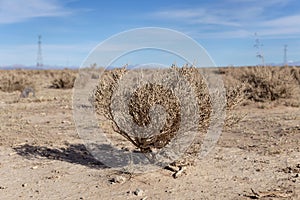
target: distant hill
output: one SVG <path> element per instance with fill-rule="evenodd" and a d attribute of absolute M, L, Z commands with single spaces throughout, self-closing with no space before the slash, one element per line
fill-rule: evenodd
<path fill-rule="evenodd" d="M 28 66 L 24 65 L 17 64 L 15 65 L 8 65 L 0 66 L 0 70 L 8 70 L 17 69 L 38 70 L 56 69 L 66 69 L 64 68 L 73 69 L 77 69 L 80 67 L 76 66 L 67 66 L 69 67 L 63 66 L 52 66 L 46 65 L 48 66 L 39 67 L 31 65 Z"/>
<path fill-rule="evenodd" d="M 268 66 L 285 66 L 285 63 L 269 63 L 265 64 Z M 295 61 L 297 62 L 289 62 L 287 63 L 289 67 L 290 66 L 300 66 L 300 61 Z"/>
<path fill-rule="evenodd" d="M 10 70 L 15 69 L 40 70 L 57 69 L 79 69 L 79 66 L 57 66 L 59 65 L 54 66 L 46 65 L 48 66 L 38 67 L 34 65 L 28 65 L 16 64 L 14 65 L 0 65 L 0 70 Z M 266 66 L 284 66 L 284 63 L 266 63 Z M 300 61 L 296 61 L 298 62 L 290 62 L 289 61 L 288 66 L 300 66 Z M 130 65 L 126 67 L 128 68 L 126 69 L 132 69 L 137 68 L 140 66 L 138 65 Z M 109 66 L 105 69 L 112 69 L 117 68 L 114 66 Z M 238 66 L 236 67 L 240 67 L 242 66 Z M 221 65 L 220 67 L 222 67 Z"/>

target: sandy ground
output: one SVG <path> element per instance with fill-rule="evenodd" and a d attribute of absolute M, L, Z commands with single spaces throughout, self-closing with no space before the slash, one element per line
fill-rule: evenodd
<path fill-rule="evenodd" d="M 232 128 L 223 131 L 218 143 L 215 148 L 207 157 L 198 161 L 196 165 L 188 167 L 182 176 L 176 179 L 172 177 L 173 172 L 164 169 L 142 174 L 127 174 L 108 168 L 93 158 L 85 148 L 75 129 L 72 110 L 72 90 L 50 89 L 46 86 L 50 83 L 45 82 L 37 88 L 36 98 L 32 97 L 18 100 L 20 92 L 6 93 L 0 91 L 0 199 L 246 199 L 300 199 L 300 108 L 280 105 L 271 107 L 252 104 L 239 107 L 233 111 L 239 114 L 247 113 L 246 117 Z"/>

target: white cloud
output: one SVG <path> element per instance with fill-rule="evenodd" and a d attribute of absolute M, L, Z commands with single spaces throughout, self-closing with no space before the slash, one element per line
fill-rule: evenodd
<path fill-rule="evenodd" d="M 269 20 L 264 20 L 259 23 L 258 22 L 257 28 L 260 34 L 260 35 L 265 36 L 272 37 L 276 36 L 281 37 L 279 36 L 292 37 L 299 37 L 300 31 L 300 15 L 291 15 L 289 16 L 285 16 L 276 18 Z"/>
<path fill-rule="evenodd" d="M 241 38 L 252 37 L 253 35 L 253 33 L 249 31 L 241 29 L 237 29 L 239 30 L 230 31 L 226 31 L 212 32 L 207 33 L 209 32 L 196 33 L 194 32 L 186 33 L 190 35 L 191 35 L 196 38 L 209 38 L 224 39 L 224 38 L 228 39 Z"/>
<path fill-rule="evenodd" d="M 231 3 L 236 3 L 241 4 L 241 3 L 246 4 L 248 4 L 246 3 L 251 4 L 259 6 L 269 6 L 281 4 L 281 5 L 285 4 L 284 5 L 292 1 L 290 0 L 270 0 L 266 1 L 256 0 L 242 0 L 244 1 L 236 0 L 226 0 L 226 2 Z"/>
<path fill-rule="evenodd" d="M 281 27 L 279 28 L 288 27 L 298 27 L 299 30 L 300 24 L 300 15 L 289 15 L 291 16 L 287 16 L 276 18 L 277 19 L 267 20 L 261 23 L 261 26 L 270 27 Z"/>
<path fill-rule="evenodd" d="M 170 8 L 153 12 L 151 16 L 156 19 L 163 20 L 170 22 L 175 22 L 177 27 L 182 30 L 188 30 L 184 32 L 193 32 L 192 37 L 219 38 L 238 38 L 253 37 L 254 32 L 258 32 L 261 36 L 274 37 L 299 37 L 300 31 L 300 14 L 285 11 L 291 6 L 294 0 L 272 0 L 268 1 L 254 0 L 247 0 L 243 1 L 235 0 L 226 0 L 221 2 L 207 5 L 200 5 L 192 7 L 178 8 Z"/>
<path fill-rule="evenodd" d="M 155 18 L 171 20 L 176 20 L 185 22 L 191 24 L 211 24 L 218 25 L 235 26 L 239 26 L 239 24 L 235 22 L 230 19 L 229 15 L 224 14 L 224 12 L 220 10 L 215 10 L 217 11 L 213 12 L 211 10 L 203 8 L 189 8 L 187 9 L 174 9 L 159 11 L 152 14 Z"/>
<path fill-rule="evenodd" d="M 267 1 L 255 0 L 247 0 L 243 1 L 237 0 L 225 0 L 220 2 L 211 3 L 207 5 L 198 5 L 193 7 L 173 8 L 168 8 L 156 11 L 151 14 L 151 16 L 157 19 L 162 20 L 171 20 L 181 22 L 188 24 L 207 25 L 205 24 L 227 26 L 232 28 L 246 26 L 250 23 L 256 21 L 262 20 L 266 16 L 274 10 L 279 9 L 285 5 L 292 0 L 271 0 Z"/>
<path fill-rule="evenodd" d="M 0 0 L 0 24 L 4 24 L 20 22 L 25 21 L 32 18 L 43 17 L 50 17 L 63 16 L 71 14 L 72 12 L 63 7 L 63 5 L 57 1 L 53 0 L 26 0 L 26 2 L 23 0 Z"/>

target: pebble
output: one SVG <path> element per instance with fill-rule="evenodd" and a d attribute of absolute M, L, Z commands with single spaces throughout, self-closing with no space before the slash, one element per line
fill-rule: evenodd
<path fill-rule="evenodd" d="M 66 124 L 71 125 L 73 123 L 71 122 L 66 120 L 62 120 L 61 122 L 62 124 Z"/>
<path fill-rule="evenodd" d="M 134 191 L 134 194 L 137 196 L 143 196 L 144 192 L 142 189 L 138 188 Z"/>
<path fill-rule="evenodd" d="M 122 176 L 116 176 L 112 178 L 111 181 L 112 184 L 118 183 L 121 184 L 125 182 L 126 180 L 126 178 Z"/>
<path fill-rule="evenodd" d="M 37 169 L 38 167 L 39 166 L 35 166 L 31 167 L 31 169 Z"/>
<path fill-rule="evenodd" d="M 27 187 L 27 183 L 23 183 L 22 186 L 23 187 Z"/>
<path fill-rule="evenodd" d="M 13 152 L 11 153 L 7 154 L 10 156 L 17 154 L 17 152 Z"/>
<path fill-rule="evenodd" d="M 181 176 L 186 169 L 186 167 L 184 166 L 179 168 L 181 169 L 179 170 L 173 174 L 173 176 L 175 179 Z"/>

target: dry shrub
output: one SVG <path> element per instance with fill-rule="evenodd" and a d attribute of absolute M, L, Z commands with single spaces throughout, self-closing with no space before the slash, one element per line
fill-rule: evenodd
<path fill-rule="evenodd" d="M 238 75 L 239 76 L 241 72 L 240 73 L 241 68 L 233 67 L 221 67 L 223 68 L 218 68 L 215 72 L 216 74 L 220 74 L 222 76 L 224 84 L 226 91 L 227 109 L 225 122 L 224 127 L 225 130 L 229 130 L 238 123 L 245 118 L 246 114 L 247 113 L 243 113 L 231 112 L 237 107 L 246 103 L 246 98 L 247 100 L 245 93 L 246 85 L 245 83 L 238 80 Z"/>
<path fill-rule="evenodd" d="M 132 143 L 135 147 L 139 148 L 143 152 L 151 152 L 151 148 L 155 148 L 159 149 L 165 146 L 174 136 L 174 134 L 178 131 L 180 120 L 180 107 L 177 99 L 171 91 L 159 85 L 151 84 L 147 84 L 135 91 L 132 95 L 128 106 L 130 115 L 135 123 L 140 126 L 145 126 L 149 125 L 151 120 L 149 114 L 150 110 L 155 104 L 163 106 L 167 114 L 166 119 L 166 123 L 160 133 L 144 138 L 130 136 L 132 133 L 127 133 L 120 129 L 118 125 L 114 120 L 112 111 L 110 107 L 113 93 L 114 93 L 118 86 L 118 82 L 122 76 L 128 71 L 124 68 L 118 68 L 120 69 L 106 70 L 101 77 L 100 82 L 95 94 L 95 105 L 97 113 L 104 116 L 112 122 L 114 131 L 120 134 Z"/>
<path fill-rule="evenodd" d="M 58 77 L 55 78 L 51 83 L 50 88 L 61 89 L 69 89 L 74 87 L 74 84 L 76 77 L 73 71 L 69 70 L 64 70 L 59 73 L 58 72 Z"/>
<path fill-rule="evenodd" d="M 147 138 L 143 138 L 133 137 L 132 134 L 125 132 L 119 128 L 113 117 L 113 114 L 110 106 L 114 92 L 118 87 L 118 82 L 127 71 L 128 70 L 124 68 L 105 70 L 100 79 L 99 84 L 95 92 L 94 101 L 95 110 L 99 116 L 104 116 L 109 122 L 115 132 L 121 135 L 129 141 L 136 147 L 145 153 L 150 152 L 154 149 L 160 149 L 166 146 L 178 131 L 179 126 L 181 122 L 180 113 L 180 105 L 177 98 L 172 91 L 160 85 L 151 84 L 147 84 L 135 91 L 132 95 L 128 106 L 130 115 L 135 123 L 140 126 L 147 126 L 150 122 L 150 115 L 149 117 L 150 108 L 156 104 L 161 105 L 166 110 L 166 119 L 163 128 L 158 135 L 150 136 Z M 194 155 L 198 153 L 205 134 L 210 123 L 210 118 L 212 110 L 211 100 L 206 83 L 199 70 L 194 67 L 184 67 L 180 68 L 172 66 L 172 70 L 175 70 L 188 81 L 195 94 L 198 107 L 199 125 L 196 124 L 200 134 L 198 134 L 193 143 L 185 154 Z M 227 103 L 228 109 L 231 109 L 240 102 L 242 92 L 232 87 L 227 95 Z"/>
<path fill-rule="evenodd" d="M 126 73 L 126 69 L 124 68 L 119 68 L 117 69 L 104 71 L 102 75 L 98 86 L 96 90 L 95 97 L 95 107 L 98 114 L 103 115 L 106 119 L 113 120 L 113 118 L 110 107 L 111 101 L 112 96 L 114 91 L 116 90 L 118 81 L 121 77 L 122 75 Z"/>
<path fill-rule="evenodd" d="M 247 68 L 236 69 L 239 73 L 236 78 L 245 83 L 245 87 L 244 91 L 248 99 L 258 102 L 262 102 L 271 101 L 277 100 L 281 98 L 289 98 L 293 95 L 294 89 L 293 85 L 294 81 L 292 76 L 288 67 L 245 67 Z"/>
<path fill-rule="evenodd" d="M 198 127 L 199 133 L 196 134 L 194 139 L 192 143 L 189 147 L 184 153 L 183 157 L 170 164 L 175 165 L 184 165 L 189 164 L 189 165 L 193 164 L 200 151 L 203 140 L 210 124 L 210 119 L 212 112 L 212 100 L 206 83 L 204 78 L 201 73 L 200 69 L 193 67 L 187 67 L 187 66 L 179 68 L 173 66 L 179 73 L 181 75 L 187 80 L 193 89 L 196 97 L 197 98 L 199 122 Z"/>
<path fill-rule="evenodd" d="M 222 74 L 223 82 L 224 80 L 224 85 L 226 89 L 227 103 L 228 110 L 231 110 L 238 105 L 240 105 L 246 98 L 245 94 L 246 84 L 243 82 L 237 79 L 237 78 L 240 74 L 241 73 L 239 68 L 229 67 L 225 68 L 219 68 L 219 72 L 215 72 L 218 74 Z"/>
<path fill-rule="evenodd" d="M 97 117 L 99 118 L 100 125 L 102 129 L 109 133 L 107 136 L 117 146 L 121 145 L 121 148 L 127 148 L 131 147 L 134 143 L 129 136 L 119 131 L 114 120 L 112 115 L 110 106 L 113 93 L 116 89 L 118 85 L 118 81 L 121 77 L 126 72 L 126 68 L 119 68 L 112 70 L 107 70 L 103 71 L 93 98 L 94 106 L 97 113 Z M 117 132 L 119 134 L 113 134 Z M 90 72 L 87 73 L 91 74 Z M 80 83 L 83 84 L 85 83 Z"/>
<path fill-rule="evenodd" d="M 237 124 L 242 120 L 244 119 L 247 114 L 247 113 L 239 113 L 229 112 L 235 109 L 238 106 L 245 102 L 245 95 L 244 93 L 245 85 L 241 83 L 237 83 L 236 85 L 225 85 L 226 90 L 227 108 L 226 117 L 224 127 L 225 129 L 230 130 L 233 126 Z"/>
<path fill-rule="evenodd" d="M 159 135 L 149 135 L 148 137 L 144 138 L 135 137 L 134 139 L 137 146 L 143 152 L 151 151 L 151 147 L 155 148 L 160 149 L 167 145 L 169 142 L 175 135 L 179 128 L 180 124 L 180 106 L 178 100 L 174 95 L 171 90 L 169 90 L 160 85 L 151 84 L 147 84 L 134 92 L 130 100 L 129 106 L 129 114 L 132 116 L 133 120 L 137 125 L 145 127 L 151 123 L 151 119 L 149 114 L 151 109 L 154 105 L 158 105 L 162 106 L 165 110 L 167 114 L 166 119 L 164 126 L 161 131 Z"/>
<path fill-rule="evenodd" d="M 166 118 L 166 122 L 163 128 L 159 134 L 149 138 L 135 138 L 129 137 L 130 133 L 123 132 L 113 120 L 112 112 L 110 108 L 111 100 L 113 93 L 118 86 L 118 81 L 127 70 L 123 67 L 122 69 L 106 70 L 102 76 L 95 95 L 95 105 L 97 113 L 104 116 L 108 119 L 113 122 L 114 130 L 123 136 L 131 142 L 143 152 L 151 151 L 151 148 L 160 149 L 167 145 L 177 132 L 180 125 L 180 106 L 177 98 L 172 91 L 160 85 L 151 84 L 147 84 L 134 92 L 130 100 L 129 106 L 129 113 L 136 124 L 140 126 L 147 126 L 150 122 L 149 112 L 151 107 L 155 105 L 161 105 L 165 110 L 167 114 Z M 199 127 L 203 128 L 207 127 L 211 110 L 210 101 L 207 89 L 196 68 L 176 68 L 177 71 L 189 81 L 194 89 L 198 100 L 199 108 L 200 123 Z"/>
<path fill-rule="evenodd" d="M 294 78 L 298 83 L 299 85 L 300 83 L 300 67 L 294 67 L 291 69 L 291 73 Z"/>
<path fill-rule="evenodd" d="M 197 99 L 198 104 L 199 114 L 198 112 L 200 118 L 199 129 L 201 130 L 205 130 L 207 129 L 209 125 L 209 121 L 212 108 L 211 103 L 211 98 L 205 81 L 200 72 L 198 68 L 192 67 L 184 67 L 180 68 L 176 67 L 175 69 L 179 72 L 179 74 L 183 76 L 186 80 L 188 80 L 194 91 Z"/>
<path fill-rule="evenodd" d="M 28 71 L 22 70 L 10 70 L 4 71 L 4 70 L 0 72 L 1 73 L 0 86 L 0 90 L 4 92 L 11 92 L 18 91 L 22 92 L 25 88 L 35 88 L 35 86 L 31 77 Z"/>

